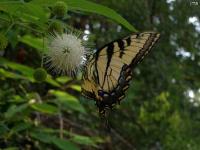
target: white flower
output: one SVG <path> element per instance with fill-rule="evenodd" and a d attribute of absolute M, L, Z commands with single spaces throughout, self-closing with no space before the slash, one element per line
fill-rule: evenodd
<path fill-rule="evenodd" d="M 56 73 L 57 74 L 63 74 L 72 75 L 85 63 L 86 59 L 85 57 L 86 53 L 86 49 L 83 45 L 83 42 L 79 37 L 72 33 L 64 33 L 60 35 L 59 34 L 55 34 L 48 44 L 48 49 L 46 55 L 47 56 L 45 59 L 45 64 L 48 64 L 49 69 Z"/>

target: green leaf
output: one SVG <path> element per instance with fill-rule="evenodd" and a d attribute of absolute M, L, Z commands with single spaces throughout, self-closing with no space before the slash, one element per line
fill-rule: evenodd
<path fill-rule="evenodd" d="M 57 146 L 60 150 L 80 150 L 77 146 L 72 143 L 66 140 L 62 139 L 60 139 L 55 137 L 53 138 L 52 139 L 52 143 Z"/>
<path fill-rule="evenodd" d="M 129 30 L 135 32 L 137 31 L 130 23 L 115 11 L 105 6 L 98 4 L 85 0 L 65 0 L 67 3 L 69 7 L 69 9 L 73 11 L 74 9 L 75 11 L 78 10 L 88 12 L 90 12 L 105 16 L 106 17 L 113 20 L 114 21 L 122 25 L 128 29 Z"/>
<path fill-rule="evenodd" d="M 41 132 L 36 130 L 37 131 L 33 131 L 30 133 L 31 137 L 32 137 L 44 143 L 51 143 L 52 141 L 51 135 L 50 134 L 45 132 Z"/>
<path fill-rule="evenodd" d="M 57 99 L 62 105 L 62 107 L 65 107 L 71 110 L 74 110 L 82 113 L 86 113 L 85 109 L 84 108 L 80 103 L 77 98 L 65 92 L 60 91 L 56 90 L 51 90 L 50 93 L 54 95 L 54 97 L 55 95 Z M 65 110 L 67 110 L 66 108 Z"/>
<path fill-rule="evenodd" d="M 13 105 L 10 107 L 9 108 L 5 114 L 5 118 L 9 119 L 15 117 L 19 115 L 19 113 L 23 113 L 28 107 L 28 104 L 24 104 L 20 105 L 17 105 L 19 106 Z"/>
<path fill-rule="evenodd" d="M 59 83 L 52 79 L 52 76 L 48 74 L 47 77 L 46 82 L 56 87 L 60 87 L 61 85 Z"/>
<path fill-rule="evenodd" d="M 19 79 L 29 79 L 21 75 L 13 73 L 9 71 L 3 70 L 5 69 L 0 68 L 0 78 L 6 78 Z"/>
<path fill-rule="evenodd" d="M 24 14 L 28 14 L 35 17 L 40 21 L 43 22 L 47 22 L 48 20 L 48 16 L 42 7 L 42 6 L 30 3 L 25 3 L 23 8 L 24 8 L 23 12 Z"/>
<path fill-rule="evenodd" d="M 77 85 L 71 85 L 70 87 L 75 90 L 79 92 L 81 92 L 81 86 Z"/>
<path fill-rule="evenodd" d="M 36 82 L 35 81 L 33 77 L 34 69 L 24 65 L 15 63 L 3 58 L 0 58 L 0 66 L 3 66 L 7 68 L 8 67 L 12 69 L 17 71 L 16 73 L 8 72 L 2 69 L 0 70 L 0 74 L 4 75 L 5 77 L 19 79 L 26 79 L 32 82 Z M 50 75 L 48 75 L 46 81 L 48 83 L 54 86 L 59 87 L 60 87 L 60 84 L 58 83 L 54 80 L 52 78 Z"/>
<path fill-rule="evenodd" d="M 0 10 L 8 13 L 13 14 L 17 12 L 20 8 L 20 7 L 22 4 L 22 2 L 18 1 L 11 1 L 5 0 L 1 0 L 0 5 Z"/>
<path fill-rule="evenodd" d="M 19 103 L 26 102 L 28 100 L 24 98 L 19 95 L 13 95 L 11 99 L 8 101 L 14 103 Z"/>
<path fill-rule="evenodd" d="M 53 3 L 54 5 L 56 1 L 59 1 L 57 0 L 33 0 L 29 2 L 31 3 L 39 5 L 46 6 L 48 7 L 53 5 Z"/>
<path fill-rule="evenodd" d="M 56 77 L 56 81 L 58 81 L 58 82 L 63 84 L 71 80 L 71 78 L 66 76 L 62 76 L 57 78 Z"/>
<path fill-rule="evenodd" d="M 11 132 L 16 133 L 27 129 L 31 127 L 31 124 L 27 122 L 21 122 L 17 124 L 11 129 Z"/>
<path fill-rule="evenodd" d="M 58 108 L 52 105 L 45 103 L 43 103 L 39 104 L 41 103 L 35 103 L 37 104 L 32 104 L 31 107 L 37 111 L 44 113 L 50 114 L 54 114 L 58 113 Z"/>
<path fill-rule="evenodd" d="M 79 135 L 75 135 L 70 139 L 74 142 L 80 144 L 87 145 L 96 146 L 96 144 L 90 137 Z"/>
<path fill-rule="evenodd" d="M 22 21 L 22 23 L 25 22 L 33 23 L 38 26 L 42 28 L 43 29 L 47 28 L 46 27 L 45 23 L 48 21 L 48 16 L 42 7 L 42 6 L 30 3 L 25 3 L 21 1 L 8 1 L 2 0 L 0 3 L 0 10 L 5 12 L 13 16 L 13 18 L 20 18 Z"/>
<path fill-rule="evenodd" d="M 94 13 L 105 16 L 106 17 L 122 25 L 129 30 L 135 32 L 137 31 L 130 23 L 115 11 L 105 6 L 98 4 L 85 0 L 64 0 L 67 4 L 69 8 L 69 10 L 77 12 L 75 11 L 79 10 L 77 11 L 82 11 Z M 55 0 L 33 0 L 32 3 L 48 6 L 50 6 L 54 4 L 55 2 Z"/>
<path fill-rule="evenodd" d="M 9 61 L 3 58 L 0 58 L 0 66 L 8 67 L 12 69 L 20 72 L 22 74 L 17 73 L 19 74 L 15 73 L 16 76 L 24 75 L 25 77 L 26 78 L 31 81 L 33 82 L 34 80 L 32 76 L 34 70 L 33 69 L 29 67 L 24 65 L 18 64 L 14 62 Z"/>
<path fill-rule="evenodd" d="M 31 137 L 32 137 L 44 143 L 51 144 L 53 144 L 58 148 L 62 150 L 79 150 L 79 148 L 77 146 L 70 142 L 64 139 L 60 139 L 58 138 L 54 135 L 47 132 L 46 131 L 45 129 L 38 129 L 40 130 L 36 129 L 38 130 L 34 130 L 30 133 Z"/>
<path fill-rule="evenodd" d="M 7 34 L 8 40 L 11 45 L 13 49 L 17 46 L 18 40 L 19 31 L 18 30 L 20 29 L 16 29 L 14 30 L 9 30 Z"/>
<path fill-rule="evenodd" d="M 30 35 L 26 35 L 22 37 L 18 40 L 20 41 L 38 50 L 39 50 L 40 53 L 42 53 L 46 51 L 47 49 L 47 47 L 44 41 L 44 39 L 34 37 Z"/>
<path fill-rule="evenodd" d="M 9 129 L 6 124 L 2 123 L 0 123 L 0 137 L 4 135 L 5 133 L 9 132 Z"/>

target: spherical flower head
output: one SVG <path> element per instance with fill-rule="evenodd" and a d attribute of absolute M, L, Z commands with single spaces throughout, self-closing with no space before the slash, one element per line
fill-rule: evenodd
<path fill-rule="evenodd" d="M 45 81 L 47 77 L 47 73 L 45 69 L 41 68 L 37 68 L 34 72 L 33 75 L 34 79 L 39 82 Z"/>
<path fill-rule="evenodd" d="M 50 70 L 57 74 L 63 74 L 72 76 L 84 63 L 85 61 L 85 57 L 86 51 L 85 47 L 84 47 L 81 39 L 77 36 L 71 33 L 64 33 L 60 35 L 59 34 L 55 34 L 51 40 L 50 40 L 48 45 L 48 49 L 46 53 L 45 64 L 48 64 Z"/>
<path fill-rule="evenodd" d="M 0 34 L 0 50 L 3 50 L 7 47 L 8 43 L 8 39 L 5 37 L 6 36 L 1 33 Z"/>

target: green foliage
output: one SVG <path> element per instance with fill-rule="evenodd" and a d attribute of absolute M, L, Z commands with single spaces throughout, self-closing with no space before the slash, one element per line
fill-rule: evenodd
<path fill-rule="evenodd" d="M 44 44 L 44 39 L 36 37 L 34 37 L 31 35 L 25 35 L 21 37 L 20 37 L 19 41 L 31 47 L 36 49 L 37 51 L 41 53 L 46 51 L 47 48 L 45 42 Z"/>
<path fill-rule="evenodd" d="M 69 1 L 71 0 L 66 0 L 70 7 L 70 9 L 74 10 L 78 10 L 83 11 L 95 13 L 106 16 L 107 17 L 122 25 L 131 31 L 137 31 L 131 24 L 118 14 L 113 10 L 107 7 L 97 4 L 84 0 L 77 0 Z"/>
<path fill-rule="evenodd" d="M 37 104 L 32 104 L 31 107 L 35 110 L 42 113 L 53 114 L 59 113 L 58 112 L 58 108 L 49 104 L 43 103 L 39 104 L 41 103 L 35 103 Z"/>
<path fill-rule="evenodd" d="M 62 150 L 66 150 L 66 148 L 70 150 L 78 150 L 80 149 L 76 146 L 65 140 L 57 138 L 53 138 L 52 140 L 53 144 L 54 144 L 59 148 Z"/>
<path fill-rule="evenodd" d="M 5 49 L 7 47 L 8 43 L 8 41 L 6 37 L 1 33 L 0 34 L 0 51 Z"/>
<path fill-rule="evenodd" d="M 81 105 L 76 97 L 67 93 L 61 91 L 51 90 L 50 93 L 51 94 L 55 96 L 56 97 L 55 102 L 55 103 L 59 103 L 60 104 L 62 109 L 66 111 L 75 110 L 73 111 L 78 111 L 80 113 L 86 113 L 86 112 L 83 106 Z"/>

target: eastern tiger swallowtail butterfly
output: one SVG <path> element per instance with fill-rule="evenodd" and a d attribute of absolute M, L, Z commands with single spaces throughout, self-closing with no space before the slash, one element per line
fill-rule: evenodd
<path fill-rule="evenodd" d="M 100 114 L 105 114 L 105 108 L 112 108 L 115 104 L 120 102 L 125 96 L 125 91 L 128 89 L 130 80 L 132 79 L 132 70 L 144 57 L 150 50 L 159 38 L 160 34 L 153 32 L 145 32 L 141 33 L 135 33 L 130 36 L 124 38 L 119 40 L 114 41 L 106 45 L 91 56 L 88 60 L 84 69 L 83 77 L 82 90 L 82 95 L 88 98 L 96 100 L 96 105 L 98 106 Z"/>

